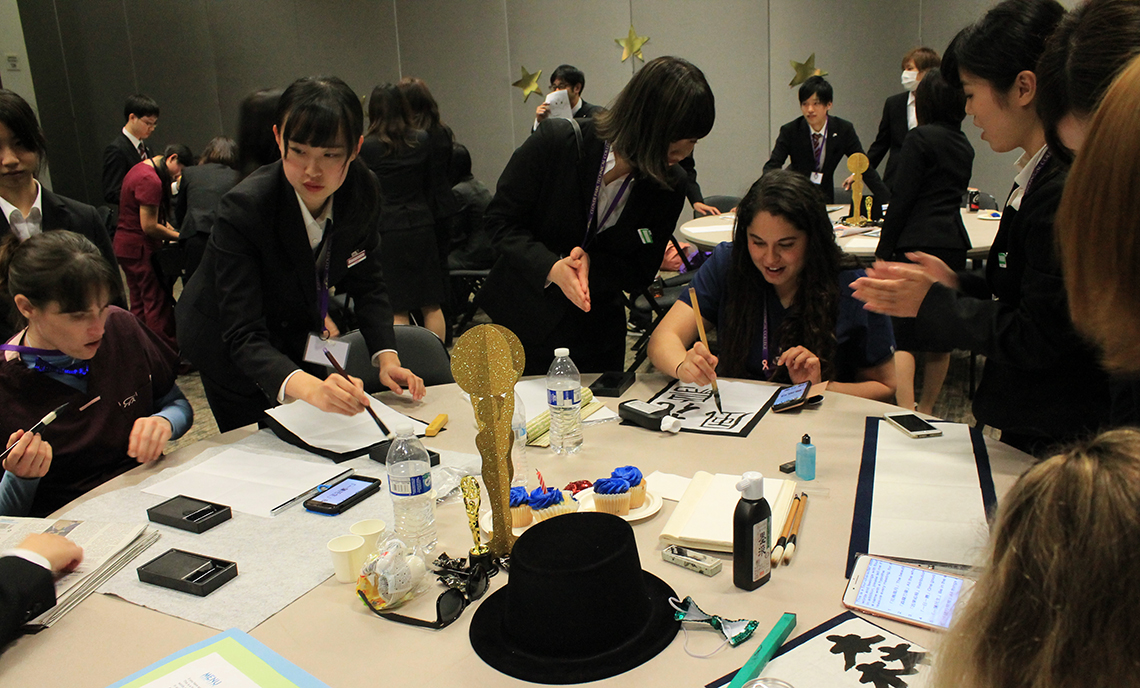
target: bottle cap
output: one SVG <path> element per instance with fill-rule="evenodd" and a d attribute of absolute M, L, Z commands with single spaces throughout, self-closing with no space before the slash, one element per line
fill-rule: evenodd
<path fill-rule="evenodd" d="M 410 421 L 404 420 L 393 425 L 393 429 L 398 437 L 410 436 L 414 436 L 414 427 Z"/>
<path fill-rule="evenodd" d="M 750 471 L 744 473 L 741 480 L 736 485 L 736 489 L 741 492 L 744 499 L 751 501 L 758 501 L 763 498 L 763 475 L 758 472 Z"/>
<path fill-rule="evenodd" d="M 570 353 L 568 347 L 560 347 L 555 349 L 554 353 L 555 357 L 569 357 Z"/>
<path fill-rule="evenodd" d="M 809 444 L 811 443 L 811 439 L 809 435 L 805 433 L 802 438 L 801 441 L 802 444 Z"/>
<path fill-rule="evenodd" d="M 660 427 L 661 431 L 673 433 L 677 433 L 680 431 L 682 423 L 681 419 L 671 415 L 667 415 L 662 418 Z"/>

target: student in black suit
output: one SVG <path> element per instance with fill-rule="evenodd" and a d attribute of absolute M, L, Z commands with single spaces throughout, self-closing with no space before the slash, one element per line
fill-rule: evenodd
<path fill-rule="evenodd" d="M 884 158 L 890 153 L 883 179 L 889 190 L 894 191 L 893 183 L 902 143 L 908 131 L 918 126 L 915 104 L 915 91 L 929 69 L 940 67 L 941 61 L 936 51 L 926 47 L 911 49 L 903 58 L 901 82 L 906 91 L 886 98 L 877 136 L 867 152 L 871 168 L 877 169 Z M 853 177 L 849 177 L 843 185 L 848 189 Z"/>
<path fill-rule="evenodd" d="M 294 82 L 281 96 L 274 130 L 283 159 L 256 170 L 223 198 L 203 260 L 179 301 L 177 315 L 182 351 L 201 371 L 204 389 L 220 429 L 224 431 L 258 421 L 269 406 L 299 398 L 323 410 L 355 416 L 370 402 L 360 380 L 334 375 L 321 379 L 325 369 L 319 345 L 327 312 L 329 287 L 353 298 L 360 328 L 382 383 L 398 393 L 406 385 L 417 400 L 423 396 L 423 381 L 400 364 L 379 259 L 380 239 L 376 223 L 379 202 L 376 178 L 357 158 L 363 137 L 363 113 L 359 98 L 337 77 L 307 77 Z M 311 343 L 315 355 L 305 355 Z"/>
<path fill-rule="evenodd" d="M 856 282 L 856 296 L 872 310 L 898 317 L 914 317 L 923 341 L 985 354 L 986 364 L 972 407 L 978 422 L 1001 430 L 1001 441 L 1038 456 L 1047 456 L 1052 447 L 1092 433 L 1109 418 L 1108 379 L 1093 348 L 1077 334 L 1069 315 L 1063 276 L 1056 254 L 1053 220 L 1065 183 L 1066 167 L 1049 152 L 1036 106 L 1037 88 L 1036 68 L 1046 40 L 1066 11 L 1056 0 L 1005 0 L 955 37 L 943 60 L 945 78 L 965 90 L 966 112 L 983 131 L 982 136 L 995 152 L 1023 151 L 1014 187 L 1006 203 L 983 276 L 954 272 L 941 259 L 917 252 L 906 256 L 915 263 L 881 263 Z"/>
<path fill-rule="evenodd" d="M 0 559 L 0 651 L 19 635 L 20 627 L 54 606 L 56 602 L 53 575 L 65 573 L 75 569 L 83 560 L 83 549 L 60 534 L 38 533 L 26 537 L 17 548 L 6 553 Z"/>
<path fill-rule="evenodd" d="M 878 259 L 909 262 L 905 254 L 918 251 L 940 258 L 951 269 L 956 271 L 965 269 L 967 251 L 971 245 L 961 217 L 960 206 L 971 176 L 974 150 L 960 127 L 964 116 L 965 97 L 961 90 L 950 85 L 937 68 L 931 68 L 916 91 L 918 126 L 908 134 L 897 160 L 898 175 L 876 253 Z M 920 345 L 916 338 L 914 318 L 895 318 L 897 404 L 909 410 L 915 407 L 914 373 L 916 352 L 925 352 L 923 390 L 916 409 L 922 413 L 932 414 L 948 369 L 950 349 L 945 346 Z"/>
<path fill-rule="evenodd" d="M 160 112 L 158 104 L 151 98 L 142 94 L 129 96 L 124 106 L 125 125 L 120 133 L 106 147 L 104 151 L 103 182 L 103 199 L 117 212 L 119 206 L 121 185 L 126 174 L 133 166 L 141 161 L 152 157 L 152 153 L 144 143 L 156 128 Z"/>
<path fill-rule="evenodd" d="M 175 199 L 175 222 L 179 231 L 179 241 L 185 251 L 183 271 L 184 282 L 188 282 L 199 265 L 213 226 L 217 208 L 222 196 L 235 186 L 239 179 L 237 149 L 235 140 L 225 137 L 215 137 L 207 145 L 196 165 L 183 168 L 179 184 L 179 192 Z"/>
<path fill-rule="evenodd" d="M 573 118 L 591 118 L 595 113 L 604 109 L 602 106 L 589 103 L 581 98 L 585 83 L 585 77 L 582 71 L 572 65 L 564 64 L 558 67 L 550 74 L 550 91 L 566 90 L 570 103 Z M 550 111 L 549 105 L 543 101 L 536 109 L 536 117 L 531 131 L 536 130 L 539 124 L 548 118 Z"/>
<path fill-rule="evenodd" d="M 864 152 L 853 125 L 846 120 L 829 115 L 833 98 L 833 86 L 822 77 L 813 75 L 800 86 L 799 95 L 802 116 L 782 126 L 770 157 L 763 167 L 763 173 L 782 168 L 790 156 L 790 168 L 808 177 L 819 189 L 828 204 L 834 201 L 834 171 L 843 157 Z M 876 199 L 887 199 L 888 194 L 876 172 L 872 169 L 863 175 L 864 181 Z"/>
<path fill-rule="evenodd" d="M 36 178 L 46 153 L 46 139 L 32 109 L 22 97 L 11 91 L 0 88 L 0 173 L 0 234 L 0 243 L 23 241 L 43 231 L 62 229 L 81 234 L 93 242 L 118 275 L 118 266 L 104 222 L 94 207 L 58 195 L 41 186 Z M 10 294 L 0 294 L 0 340 L 5 340 L 15 332 L 14 309 Z M 114 305 L 126 305 L 119 299 Z"/>
<path fill-rule="evenodd" d="M 479 296 L 479 303 L 495 322 L 513 330 L 526 350 L 526 375 L 546 372 L 556 347 L 569 347 L 571 356 L 582 372 L 618 371 L 624 366 L 625 316 L 621 291 L 636 291 L 648 285 L 656 273 L 684 202 L 684 174 L 677 165 L 710 130 L 715 118 L 714 96 L 701 70 L 676 57 L 663 57 L 650 61 L 636 73 L 615 100 L 612 108 L 586 120 L 549 119 L 516 150 L 501 176 L 485 218 L 498 258 Z M 656 103 L 654 108 L 641 107 L 646 102 Z"/>

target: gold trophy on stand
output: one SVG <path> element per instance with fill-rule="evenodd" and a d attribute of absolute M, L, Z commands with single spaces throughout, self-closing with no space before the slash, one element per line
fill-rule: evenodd
<path fill-rule="evenodd" d="M 870 167 L 869 160 L 864 153 L 856 153 L 848 157 L 847 165 L 848 169 L 854 176 L 851 187 L 852 207 L 852 217 L 844 219 L 844 224 L 854 227 L 863 227 L 870 224 L 870 211 L 871 197 L 867 198 L 867 217 L 861 216 L 861 209 L 863 198 L 862 194 L 864 186 L 862 176 Z"/>

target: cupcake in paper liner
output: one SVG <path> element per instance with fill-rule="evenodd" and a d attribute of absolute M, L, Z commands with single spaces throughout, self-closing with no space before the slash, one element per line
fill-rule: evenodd
<path fill-rule="evenodd" d="M 509 498 L 510 510 L 512 518 L 512 527 L 516 528 L 528 526 L 532 523 L 533 516 L 528 493 L 525 487 L 521 486 L 511 487 L 509 494 Z"/>
<path fill-rule="evenodd" d="M 612 471 L 611 478 L 618 478 L 626 480 L 630 486 L 630 509 L 637 509 L 644 505 L 646 499 L 647 489 L 647 482 L 639 469 L 633 466 L 625 466 Z"/>
<path fill-rule="evenodd" d="M 630 484 L 627 480 L 620 478 L 601 478 L 593 483 L 595 511 L 622 516 L 628 515 L 630 510 Z"/>
<path fill-rule="evenodd" d="M 572 498 L 568 498 L 561 490 L 551 487 L 544 492 L 541 485 L 530 494 L 530 507 L 535 521 L 542 521 L 555 516 L 578 511 L 578 502 Z"/>

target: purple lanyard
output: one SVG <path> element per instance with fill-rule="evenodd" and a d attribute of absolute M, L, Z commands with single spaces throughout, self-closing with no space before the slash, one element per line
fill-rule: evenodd
<path fill-rule="evenodd" d="M 815 162 L 815 171 L 819 173 L 822 169 L 822 156 L 825 142 L 823 132 L 817 133 L 813 132 L 812 135 L 813 139 L 817 136 L 820 136 L 818 145 L 813 141 L 813 151 Z"/>
<path fill-rule="evenodd" d="M 1038 164 L 1035 167 L 1023 191 L 1023 198 L 1028 193 L 1030 188 L 1038 175 L 1051 158 L 1051 151 L 1047 148 Z"/>
<path fill-rule="evenodd" d="M 76 360 L 77 364 L 74 368 L 62 368 L 44 360 L 44 356 L 67 356 L 63 351 L 36 348 L 17 344 L 1 343 L 0 350 L 11 351 L 36 357 L 30 367 L 35 370 L 41 372 L 83 377 L 89 372 L 89 361 Z"/>
<path fill-rule="evenodd" d="M 65 355 L 63 351 L 55 350 L 43 349 L 16 344 L 6 344 L 0 344 L 0 350 L 9 351 L 13 351 L 22 354 L 27 354 L 41 356 L 60 356 Z"/>
<path fill-rule="evenodd" d="M 331 260 L 331 246 L 332 240 L 326 231 L 321 253 L 324 255 L 323 268 L 318 274 L 316 280 L 317 295 L 320 312 L 320 326 L 322 335 L 326 335 L 325 322 L 328 313 L 329 305 L 329 276 Z M 320 255 L 318 255 L 318 262 L 320 262 Z"/>
<path fill-rule="evenodd" d="M 581 245 L 584 249 L 593 237 L 599 232 L 615 209 L 632 181 L 632 173 L 628 175 L 600 221 L 595 222 L 598 203 L 600 192 L 604 184 L 604 177 L 605 169 L 611 149 L 611 142 L 606 142 L 603 152 L 603 156 L 591 202 L 585 236 Z"/>
<path fill-rule="evenodd" d="M 768 317 L 767 296 L 765 293 L 764 298 L 762 348 L 762 367 L 766 380 L 770 380 L 776 371 L 775 366 L 770 366 L 769 356 L 770 352 L 769 347 L 769 332 Z"/>

